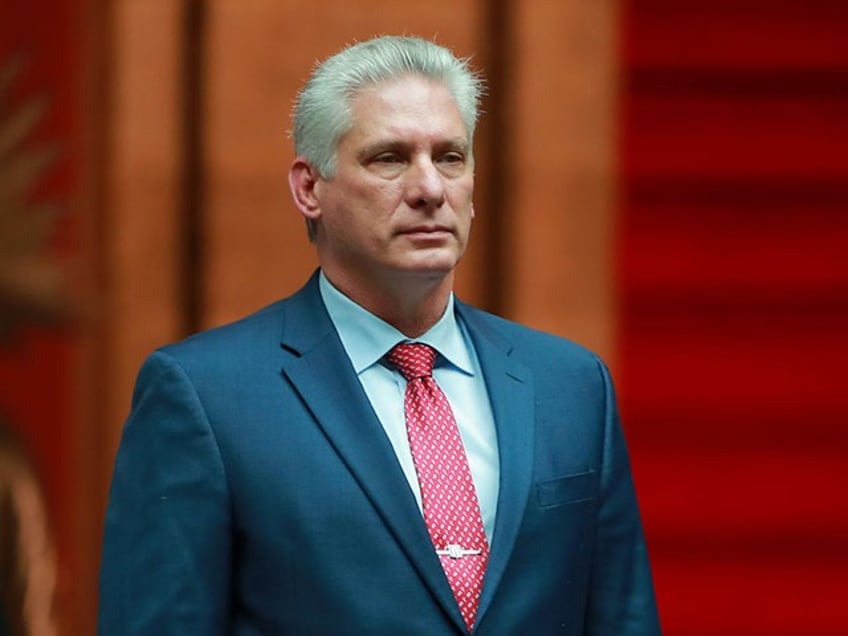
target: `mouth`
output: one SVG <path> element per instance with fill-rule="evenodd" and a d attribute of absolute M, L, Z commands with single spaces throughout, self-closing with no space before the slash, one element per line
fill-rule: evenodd
<path fill-rule="evenodd" d="M 453 231 L 450 227 L 439 225 L 420 225 L 403 229 L 399 231 L 399 234 L 412 237 L 431 238 L 439 238 L 452 235 Z"/>

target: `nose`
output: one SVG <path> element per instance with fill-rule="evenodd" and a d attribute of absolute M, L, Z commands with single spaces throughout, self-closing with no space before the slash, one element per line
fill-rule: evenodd
<path fill-rule="evenodd" d="M 407 174 L 406 193 L 408 205 L 415 209 L 433 210 L 442 206 L 445 201 L 445 187 L 444 178 L 438 170 L 430 157 L 420 159 L 411 165 Z"/>

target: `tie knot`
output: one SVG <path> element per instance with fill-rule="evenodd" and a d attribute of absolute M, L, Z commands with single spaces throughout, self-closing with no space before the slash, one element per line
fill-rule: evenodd
<path fill-rule="evenodd" d="M 437 351 L 428 345 L 417 343 L 397 344 L 389 353 L 389 360 L 408 381 L 413 379 L 431 376 Z"/>

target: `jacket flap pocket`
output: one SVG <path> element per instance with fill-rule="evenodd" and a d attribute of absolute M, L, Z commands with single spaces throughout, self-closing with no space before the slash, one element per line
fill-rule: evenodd
<path fill-rule="evenodd" d="M 537 483 L 537 492 L 540 505 L 544 507 L 590 500 L 595 497 L 595 478 L 594 471 L 587 472 L 566 476 L 555 479 Z"/>

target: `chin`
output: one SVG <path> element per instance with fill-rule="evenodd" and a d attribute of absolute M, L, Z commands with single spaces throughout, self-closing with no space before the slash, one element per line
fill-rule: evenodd
<path fill-rule="evenodd" d="M 457 259 L 431 259 L 423 262 L 408 263 L 398 269 L 409 275 L 435 279 L 442 278 L 453 271 L 457 263 Z"/>
<path fill-rule="evenodd" d="M 451 251 L 450 253 L 440 252 L 442 253 L 420 254 L 418 257 L 411 260 L 410 265 L 410 269 L 418 269 L 425 272 L 440 273 L 445 274 L 451 272 L 457 265 L 459 261 L 459 256 Z"/>

